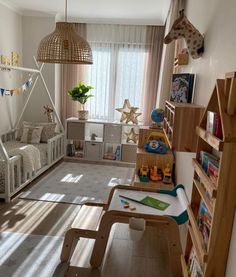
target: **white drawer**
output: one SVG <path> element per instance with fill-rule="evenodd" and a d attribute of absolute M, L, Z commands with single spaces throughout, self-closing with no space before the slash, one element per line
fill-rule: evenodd
<path fill-rule="evenodd" d="M 122 153 L 121 158 L 122 156 L 122 161 L 126 162 L 135 163 L 136 161 L 137 153 L 136 155 L 137 149 L 137 145 L 127 144 L 122 144 Z"/>
<path fill-rule="evenodd" d="M 102 156 L 102 143 L 100 142 L 87 142 L 89 141 L 85 142 L 85 159 L 92 160 L 101 160 Z"/>
<path fill-rule="evenodd" d="M 73 139 L 84 140 L 85 132 L 85 125 L 84 123 L 76 122 L 67 122 L 67 139 Z"/>
<path fill-rule="evenodd" d="M 115 143 L 119 144 L 121 143 L 122 127 L 121 125 L 109 124 L 105 124 L 104 129 L 104 142 L 111 143 Z"/>

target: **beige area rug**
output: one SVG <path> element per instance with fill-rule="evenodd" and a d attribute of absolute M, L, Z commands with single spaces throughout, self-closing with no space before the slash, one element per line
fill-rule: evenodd
<path fill-rule="evenodd" d="M 82 204 L 86 202 L 102 202 L 106 203 L 111 189 L 114 186 L 120 184 L 130 184 L 132 180 L 134 169 L 132 168 L 119 167 L 115 166 L 78 163 L 63 162 L 31 188 L 20 195 L 20 198 L 24 199 L 28 199 L 49 201 L 70 203 L 77 204 Z"/>

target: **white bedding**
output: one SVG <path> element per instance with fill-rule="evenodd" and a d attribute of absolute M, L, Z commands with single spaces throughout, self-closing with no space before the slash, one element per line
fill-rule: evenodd
<path fill-rule="evenodd" d="M 35 167 L 39 169 L 42 167 L 46 165 L 47 163 L 47 143 L 40 143 L 38 144 L 33 144 L 38 150 L 40 153 L 40 161 L 38 161 L 40 164 L 40 168 L 38 168 L 38 166 Z M 4 146 L 6 150 L 9 155 L 16 155 L 13 153 L 17 150 L 13 150 L 15 149 L 23 147 L 29 144 L 24 143 L 21 143 L 20 141 L 9 141 L 4 143 Z M 5 188 L 5 163 L 0 162 L 0 193 L 4 192 Z M 0 160 L 4 158 L 0 156 Z"/>

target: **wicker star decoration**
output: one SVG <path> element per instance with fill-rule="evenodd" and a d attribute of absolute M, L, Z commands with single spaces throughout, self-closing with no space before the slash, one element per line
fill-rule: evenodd
<path fill-rule="evenodd" d="M 132 122 L 134 124 L 138 124 L 138 119 L 136 118 L 142 114 L 140 113 L 136 113 L 137 109 L 138 108 L 132 107 L 131 106 L 130 112 L 124 112 L 124 113 L 126 117 L 126 123 Z"/>
<path fill-rule="evenodd" d="M 128 143 L 130 141 L 134 141 L 132 142 L 137 143 L 138 139 L 138 135 L 139 136 L 136 132 L 135 134 L 134 128 L 131 128 L 130 132 L 129 133 L 125 133 L 125 134 L 127 137 L 126 142 Z"/>
<path fill-rule="evenodd" d="M 128 114 L 132 111 L 131 110 L 134 112 L 135 112 L 139 109 L 136 107 L 131 107 L 130 103 L 128 99 L 125 99 L 124 101 L 123 108 L 116 108 L 116 111 L 120 112 L 121 114 L 120 122 L 122 123 L 126 121 L 127 124 L 127 112 Z"/>

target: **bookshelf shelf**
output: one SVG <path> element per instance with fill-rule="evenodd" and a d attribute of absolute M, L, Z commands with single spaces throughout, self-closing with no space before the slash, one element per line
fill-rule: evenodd
<path fill-rule="evenodd" d="M 212 217 L 213 215 L 213 206 L 210 201 L 208 197 L 206 196 L 206 192 L 204 188 L 200 182 L 195 179 L 193 181 L 201 197 L 209 212 Z"/>
<path fill-rule="evenodd" d="M 183 255 L 181 255 L 181 263 L 183 275 L 183 277 L 189 277 L 188 269 L 186 264 L 185 259 Z"/>
<path fill-rule="evenodd" d="M 189 207 L 188 206 L 187 210 L 189 218 L 191 225 L 192 234 L 191 235 L 192 240 L 194 243 L 195 249 L 198 249 L 198 253 L 199 259 L 203 263 L 207 261 L 207 251 L 206 253 L 204 242 L 201 234 L 198 228 L 198 225 L 194 216 L 192 209 Z"/>
<path fill-rule="evenodd" d="M 208 192 L 212 198 L 216 198 L 217 194 L 217 188 L 215 184 L 214 184 L 205 172 L 197 160 L 198 159 L 193 159 L 193 161 L 192 161 L 194 169 L 196 173 L 204 184 L 205 187 Z"/>
<path fill-rule="evenodd" d="M 232 115 L 226 108 L 231 107 L 230 111 L 236 111 L 236 102 L 232 104 L 232 100 L 228 95 L 236 95 L 236 86 L 232 85 L 236 82 L 236 75 L 234 74 L 227 74 L 225 80 L 217 80 L 211 97 L 200 123 L 200 127 L 195 128 L 198 136 L 197 151 L 197 159 L 193 159 L 194 174 L 191 204 L 188 210 L 189 220 L 186 249 L 184 257 L 188 272 L 190 277 L 195 276 L 194 270 L 188 266 L 192 264 L 201 269 L 203 277 L 225 277 L 228 256 L 234 219 L 236 202 L 236 189 L 235 184 L 236 174 L 235 170 L 236 164 L 236 143 L 235 139 L 236 135 L 236 114 Z M 219 115 L 222 128 L 222 139 L 219 139 L 206 130 L 208 116 L 211 112 Z M 183 266 L 183 276 L 187 275 Z M 207 175 L 209 174 L 215 180 L 215 182 Z M 197 262 L 192 263 L 192 260 Z"/>
<path fill-rule="evenodd" d="M 204 110 L 203 106 L 187 103 L 180 103 L 169 101 L 165 101 L 165 108 L 164 127 L 163 127 L 165 134 L 168 139 L 171 148 L 176 151 L 192 152 L 196 152 L 196 147 L 197 137 L 195 131 L 196 127 L 199 123 Z"/>
<path fill-rule="evenodd" d="M 202 265 L 207 262 L 208 258 L 208 256 L 206 252 L 198 242 L 197 242 L 195 234 L 192 227 L 189 224 L 188 229 L 192 242 L 193 246 L 195 250 L 197 257 L 201 264 Z"/>
<path fill-rule="evenodd" d="M 197 135 L 203 139 L 205 141 L 211 146 L 218 151 L 222 151 L 223 149 L 223 145 L 224 145 L 223 141 L 213 135 L 209 132 L 208 132 L 202 128 L 201 127 L 197 127 L 196 129 L 197 131 Z"/>

